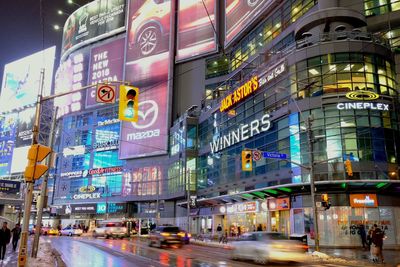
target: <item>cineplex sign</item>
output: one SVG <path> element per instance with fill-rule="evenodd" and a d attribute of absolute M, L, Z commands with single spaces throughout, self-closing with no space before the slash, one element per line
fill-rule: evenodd
<path fill-rule="evenodd" d="M 358 102 L 344 102 L 346 103 L 341 102 L 337 104 L 337 109 L 342 110 L 365 110 L 369 109 L 372 110 L 385 111 L 389 111 L 389 104 L 382 103 L 376 102 L 369 102 L 367 101 L 379 99 L 379 95 L 373 92 L 361 90 L 359 90 L 357 91 L 350 92 L 346 94 L 346 98 L 350 99 L 351 100 L 355 100 Z"/>

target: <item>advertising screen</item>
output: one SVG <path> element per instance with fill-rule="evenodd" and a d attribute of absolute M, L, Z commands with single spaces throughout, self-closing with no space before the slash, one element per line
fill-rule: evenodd
<path fill-rule="evenodd" d="M 17 114 L 11 113 L 5 116 L 0 116 L 0 176 L 8 176 L 10 173 L 11 163 L 13 150 L 15 145 L 16 130 L 17 122 Z"/>
<path fill-rule="evenodd" d="M 27 157 L 30 146 L 26 146 L 24 147 L 14 148 L 12 155 L 11 173 L 19 173 L 24 171 L 28 163 L 28 161 Z"/>
<path fill-rule="evenodd" d="M 225 10 L 226 14 L 225 29 L 225 46 L 227 46 L 249 25 L 261 14 L 269 7 L 274 3 L 274 0 L 225 0 Z"/>
<path fill-rule="evenodd" d="M 196 0 L 178 0 L 178 19 L 177 42 L 177 47 L 176 60 L 179 61 L 213 52 L 217 50 L 216 42 L 216 38 L 213 26 L 217 29 L 215 16 L 216 12 L 216 0 L 204 0 L 204 6 L 202 1 Z"/>
<path fill-rule="evenodd" d="M 61 63 L 55 74 L 55 94 L 61 93 L 68 92 L 79 89 L 87 84 L 88 65 L 89 55 L 88 50 L 84 50 L 71 54 L 65 61 Z M 59 108 L 58 113 L 58 117 L 66 115 L 70 113 L 79 111 L 83 108 L 85 95 L 83 91 L 75 92 L 75 93 L 55 98 L 54 105 Z"/>
<path fill-rule="evenodd" d="M 123 39 L 119 39 L 92 49 L 91 51 L 89 71 L 89 84 L 93 84 L 100 83 L 106 81 L 122 81 L 123 77 L 124 51 L 125 39 L 124 37 Z M 96 88 L 94 87 L 87 91 L 86 100 L 86 108 L 95 106 L 99 105 L 96 101 Z M 117 94 L 116 96 L 118 99 L 118 94 L 119 90 L 116 90 Z"/>
<path fill-rule="evenodd" d="M 34 104 L 36 102 L 39 89 L 41 74 L 41 69 L 45 70 L 43 89 L 43 96 L 48 96 L 51 92 L 51 83 L 53 75 L 53 71 L 56 47 L 54 46 L 49 48 L 5 65 L 4 69 L 2 85 L 0 97 L 0 112 L 8 112 L 26 106 Z"/>
<path fill-rule="evenodd" d="M 0 180 L 0 192 L 8 193 L 13 194 L 18 193 L 20 190 L 20 186 L 21 182 L 5 180 Z"/>
<path fill-rule="evenodd" d="M 170 74 L 172 53 L 169 45 L 171 9 L 172 1 L 155 1 L 151 0 L 143 1 L 136 1 L 130 0 L 129 13 L 126 55 L 125 80 L 129 81 L 134 86 L 140 88 L 139 103 L 139 121 L 135 123 L 127 122 L 122 122 L 121 127 L 120 158 L 124 159 L 131 158 L 162 154 L 167 153 L 168 120 L 170 111 L 168 104 L 170 92 L 169 78 Z"/>
<path fill-rule="evenodd" d="M 81 43 L 86 44 L 117 33 L 123 31 L 125 28 L 125 0 L 97 0 L 91 2 L 75 11 L 72 15 L 68 17 L 63 29 L 62 54 L 63 54 L 69 50 L 71 51 L 74 47 Z"/>
<path fill-rule="evenodd" d="M 130 195 L 141 196 L 162 194 L 162 181 L 161 183 L 162 175 L 162 168 L 159 166 L 150 166 L 148 167 L 138 168 L 128 172 L 124 172 L 123 178 L 124 178 L 123 190 L 122 194 L 125 196 Z"/>
<path fill-rule="evenodd" d="M 32 140 L 32 130 L 34 122 L 35 112 L 36 107 L 31 107 L 19 112 L 18 117 L 18 125 L 16 143 L 16 147 L 26 146 L 31 144 Z"/>

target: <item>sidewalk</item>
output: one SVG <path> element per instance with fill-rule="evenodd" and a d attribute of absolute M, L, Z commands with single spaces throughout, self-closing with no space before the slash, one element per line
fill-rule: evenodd
<path fill-rule="evenodd" d="M 349 249 L 327 249 L 321 248 L 321 252 L 329 255 L 335 257 L 354 260 L 357 260 L 361 262 L 367 263 L 371 263 L 370 256 L 370 252 L 362 249 L 361 248 Z M 384 248 L 383 253 L 385 261 L 385 266 L 400 266 L 400 251 L 396 250 L 385 250 Z"/>

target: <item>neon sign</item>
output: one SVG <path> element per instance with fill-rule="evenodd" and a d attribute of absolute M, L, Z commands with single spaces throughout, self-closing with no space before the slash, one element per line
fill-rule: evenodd
<path fill-rule="evenodd" d="M 220 111 L 222 112 L 229 109 L 231 107 L 245 99 L 258 89 L 259 89 L 259 85 L 258 76 L 253 76 L 251 79 L 238 88 L 232 93 L 226 96 L 221 102 Z"/>

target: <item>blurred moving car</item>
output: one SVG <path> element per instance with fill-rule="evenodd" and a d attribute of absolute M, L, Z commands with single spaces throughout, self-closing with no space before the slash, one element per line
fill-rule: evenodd
<path fill-rule="evenodd" d="M 50 228 L 49 230 L 48 228 L 47 234 L 50 235 L 59 235 L 59 233 L 58 229 L 54 228 Z"/>
<path fill-rule="evenodd" d="M 183 243 L 182 238 L 183 237 L 178 234 L 182 234 L 181 230 L 176 226 L 158 226 L 149 233 L 148 241 L 148 245 L 151 246 L 155 246 L 160 248 L 164 245 L 175 245 L 179 247 L 182 247 Z"/>
<path fill-rule="evenodd" d="M 100 237 L 111 238 L 109 237 L 116 238 L 121 238 L 121 239 L 128 236 L 128 232 L 126 227 L 123 222 L 119 221 L 101 221 L 103 222 L 99 222 L 93 233 L 93 237 Z"/>
<path fill-rule="evenodd" d="M 180 236 L 182 241 L 184 244 L 188 244 L 190 243 L 191 235 L 191 234 L 186 232 L 186 231 L 181 230 L 178 234 L 178 236 Z"/>
<path fill-rule="evenodd" d="M 74 236 L 72 235 L 81 236 L 83 232 L 83 230 L 81 229 L 77 229 L 79 228 L 74 229 L 72 226 L 68 226 L 66 227 L 59 232 L 60 237 L 61 236 L 63 235 L 70 236 Z"/>
<path fill-rule="evenodd" d="M 234 260 L 253 260 L 257 263 L 264 264 L 270 261 L 301 262 L 306 260 L 306 251 L 308 250 L 308 246 L 297 240 L 289 240 L 287 237 L 280 233 L 274 232 L 250 232 L 242 235 L 239 240 L 231 243 L 232 249 L 231 258 Z"/>

